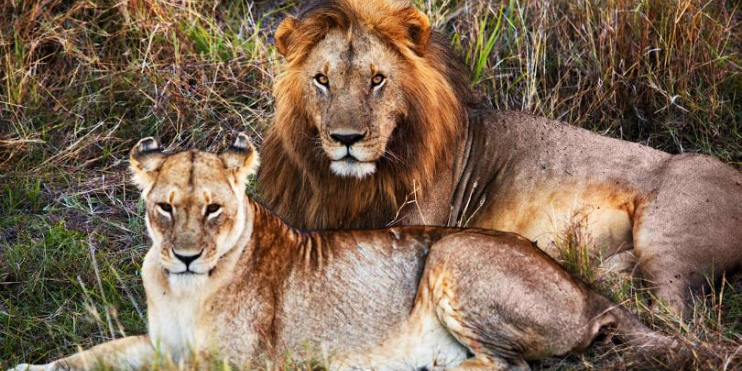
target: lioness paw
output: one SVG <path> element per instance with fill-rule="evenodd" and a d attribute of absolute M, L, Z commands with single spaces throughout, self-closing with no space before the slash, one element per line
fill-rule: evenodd
<path fill-rule="evenodd" d="M 51 365 L 34 365 L 24 364 L 20 364 L 15 367 L 8 370 L 9 371 L 50 371 L 52 370 Z"/>

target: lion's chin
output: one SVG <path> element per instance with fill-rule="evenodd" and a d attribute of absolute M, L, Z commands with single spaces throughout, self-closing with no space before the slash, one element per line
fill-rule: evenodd
<path fill-rule="evenodd" d="M 202 289 L 207 285 L 209 278 L 208 274 L 197 274 L 192 273 L 188 274 L 168 274 L 168 280 L 171 290 L 176 294 L 186 294 L 196 292 Z"/>
<path fill-rule="evenodd" d="M 363 162 L 346 159 L 331 161 L 330 169 L 333 173 L 341 177 L 354 177 L 360 179 L 374 174 L 376 170 L 376 164 L 373 162 Z"/>
<path fill-rule="evenodd" d="M 200 261 L 192 264 L 191 268 L 187 269 L 181 264 L 172 265 L 165 263 L 164 267 L 171 290 L 177 294 L 185 294 L 194 292 L 202 289 L 206 287 L 212 274 L 216 270 L 216 266 L 211 266 L 208 262 Z"/>

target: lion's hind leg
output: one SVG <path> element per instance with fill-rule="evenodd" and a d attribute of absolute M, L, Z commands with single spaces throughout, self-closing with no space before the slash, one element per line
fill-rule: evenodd
<path fill-rule="evenodd" d="M 523 357 L 522 352 L 517 345 L 501 333 L 484 333 L 476 328 L 477 324 L 471 322 L 460 310 L 456 309 L 453 301 L 455 297 L 444 289 L 435 296 L 438 300 L 437 315 L 443 324 L 460 343 L 469 349 L 473 356 L 450 370 L 459 371 L 528 371 L 530 368 Z M 481 330 L 486 331 L 488 327 L 484 326 Z M 439 285 L 446 286 L 441 281 Z"/>
<path fill-rule="evenodd" d="M 596 323 L 594 308 L 590 304 L 590 292 L 529 241 L 514 234 L 463 232 L 442 239 L 432 246 L 421 283 L 421 296 L 429 298 L 439 320 L 458 342 L 467 347 L 474 356 L 459 366 L 461 370 L 529 370 L 526 360 L 535 360 L 579 350 L 590 344 L 604 323 Z"/>
<path fill-rule="evenodd" d="M 483 338 L 481 333 L 477 328 L 478 324 L 472 323 L 461 306 L 466 304 L 458 301 L 455 287 L 452 282 L 453 278 L 447 270 L 444 262 L 442 267 L 438 259 L 433 258 L 428 260 L 434 264 L 426 268 L 420 288 L 422 296 L 430 299 L 436 315 L 443 326 L 456 340 L 467 348 L 474 356 L 448 370 L 463 371 L 483 371 L 487 370 L 496 371 L 524 371 L 529 369 L 519 350 L 513 348 L 506 336 L 500 336 L 502 332 L 489 333 L 487 339 Z"/>
<path fill-rule="evenodd" d="M 634 249 L 642 275 L 655 297 L 677 315 L 687 315 L 691 291 L 699 291 L 706 288 L 709 281 L 715 281 L 725 272 L 730 272 L 742 266 L 742 173 L 735 170 L 710 157 L 687 154 L 675 156 L 658 175 L 662 181 L 657 189 L 640 202 L 635 213 L 633 229 Z"/>

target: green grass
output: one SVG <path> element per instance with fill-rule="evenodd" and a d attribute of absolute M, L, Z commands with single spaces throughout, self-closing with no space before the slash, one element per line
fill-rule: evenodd
<path fill-rule="evenodd" d="M 17 188 L 5 185 L 2 211 L 0 245 L 2 256 L 0 263 L 0 342 L 0 354 L 7 367 L 14 361 L 50 359 L 74 352 L 78 345 L 89 346 L 128 332 L 140 333 L 145 330 L 142 298 L 143 289 L 137 272 L 146 247 L 141 236 L 142 230 L 135 215 L 132 220 L 119 220 L 106 218 L 105 205 L 99 205 L 95 197 L 68 195 L 56 202 L 48 203 L 41 199 L 39 181 L 26 183 L 20 181 Z M 135 238 L 116 234 L 116 230 L 128 230 L 140 236 Z"/>
<path fill-rule="evenodd" d="M 138 271 L 147 245 L 138 193 L 128 182 L 126 163 L 129 148 L 141 137 L 156 135 L 168 149 L 223 147 L 234 131 L 248 131 L 259 145 L 273 115 L 272 81 L 281 68 L 281 58 L 272 46 L 272 34 L 285 11 L 295 10 L 293 2 L 114 0 L 52 0 L 45 2 L 11 0 L 0 3 L 0 370 L 19 362 L 43 362 L 122 335 L 143 333 L 145 304 Z M 436 28 L 443 31 L 472 70 L 472 82 L 493 108 L 522 110 L 563 120 L 611 136 L 639 142 L 674 153 L 701 151 L 742 169 L 742 35 L 738 2 L 674 0 L 549 1 L 415 0 L 416 5 L 427 12 Z M 666 331 L 710 343 L 742 340 L 742 279 L 731 277 L 699 300 L 692 321 L 682 325 L 647 310 L 648 294 L 634 281 L 603 282 L 595 275 L 595 258 L 584 253 L 591 240 L 577 230 L 565 239 L 564 264 L 573 272 Z M 594 346 L 587 354 L 533 364 L 534 369 L 565 370 L 588 369 L 714 369 L 697 358 L 662 366 L 626 352 L 620 353 L 611 344 Z M 305 368 L 289 362 L 286 368 Z"/>

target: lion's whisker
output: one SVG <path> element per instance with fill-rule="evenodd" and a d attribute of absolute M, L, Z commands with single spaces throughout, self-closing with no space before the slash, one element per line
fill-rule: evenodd
<path fill-rule="evenodd" d="M 385 150 L 382 156 L 384 158 L 389 160 L 394 163 L 399 164 L 404 164 L 405 162 L 401 157 L 397 155 L 389 149 Z"/>

